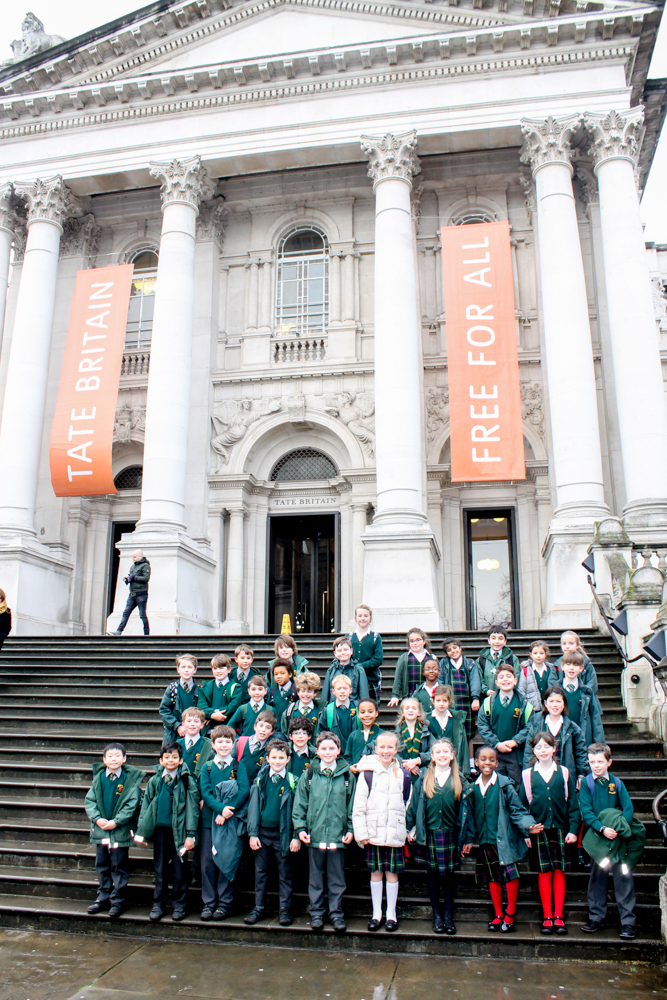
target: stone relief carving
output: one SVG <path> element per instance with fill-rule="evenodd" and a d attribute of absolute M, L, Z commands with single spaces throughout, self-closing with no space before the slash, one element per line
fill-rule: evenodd
<path fill-rule="evenodd" d="M 534 180 L 531 173 L 523 169 L 519 173 L 519 179 L 524 195 L 524 202 L 526 209 L 528 221 L 532 224 L 533 216 L 536 209 L 536 192 Z"/>
<path fill-rule="evenodd" d="M 63 231 L 60 244 L 60 257 L 77 256 L 86 256 L 90 267 L 94 267 L 98 252 L 101 229 L 96 223 L 94 215 L 89 214 L 79 219 L 66 219 L 63 224 Z"/>
<path fill-rule="evenodd" d="M 15 40 L 11 43 L 13 59 L 3 61 L 2 65 L 23 60 L 35 54 L 46 50 L 64 42 L 64 38 L 58 35 L 50 35 L 45 32 L 44 25 L 33 13 L 28 12 L 25 16 L 21 26 L 22 30 L 22 38 Z"/>
<path fill-rule="evenodd" d="M 637 163 L 644 131 L 644 112 L 642 107 L 638 106 L 623 114 L 613 111 L 607 113 L 586 113 L 583 117 L 583 125 L 592 138 L 591 147 L 591 154 L 596 165 L 611 157 L 627 157 Z"/>
<path fill-rule="evenodd" d="M 449 390 L 447 386 L 442 388 L 428 388 L 426 392 L 426 405 L 427 415 L 426 420 L 427 442 L 431 444 L 440 428 L 444 425 L 448 418 Z"/>
<path fill-rule="evenodd" d="M 306 400 L 305 395 L 296 395 L 288 398 L 287 403 L 287 411 L 290 422 L 297 424 L 305 422 Z"/>
<path fill-rule="evenodd" d="M 143 436 L 145 430 L 146 406 L 125 404 L 116 411 L 113 432 L 113 441 L 119 443 L 129 443 L 133 440 L 140 440 L 137 431 Z"/>
<path fill-rule="evenodd" d="M 202 164 L 200 155 L 197 155 L 185 160 L 174 160 L 167 162 L 150 162 L 150 175 L 161 180 L 160 191 L 163 207 L 172 202 L 179 202 L 188 204 L 199 210 L 200 201 L 212 198 L 215 190 L 215 184 Z"/>
<path fill-rule="evenodd" d="M 576 169 L 576 174 L 581 186 L 583 199 L 587 205 L 599 203 L 599 192 L 597 179 L 591 169 L 581 164 L 577 164 Z"/>
<path fill-rule="evenodd" d="M 217 463 L 214 473 L 221 472 L 224 466 L 228 463 L 232 449 L 244 436 L 251 425 L 269 413 L 276 412 L 282 408 L 282 399 L 272 398 L 265 401 L 259 401 L 255 410 L 252 399 L 232 400 L 226 400 L 218 405 L 211 417 L 214 433 L 211 442 L 211 446 L 217 457 Z"/>
<path fill-rule="evenodd" d="M 219 196 L 208 201 L 201 201 L 199 212 L 196 222 L 196 238 L 200 241 L 214 241 L 221 251 L 224 243 L 225 223 L 227 212 L 223 196 Z"/>
<path fill-rule="evenodd" d="M 416 154 L 417 138 L 416 130 L 396 135 L 388 133 L 383 136 L 361 136 L 361 148 L 369 160 L 368 175 L 374 182 L 389 177 L 401 177 L 409 180 L 421 170 L 419 159 Z"/>
<path fill-rule="evenodd" d="M 14 255 L 14 260 L 23 260 L 27 235 L 26 221 L 27 217 L 27 208 L 25 203 L 18 198 L 12 183 L 6 183 L 0 187 L 0 227 L 13 233 Z"/>
<path fill-rule="evenodd" d="M 28 222 L 42 220 L 52 222 L 62 226 L 64 220 L 69 217 L 79 217 L 84 213 L 81 204 L 65 184 L 61 176 L 55 176 L 45 181 L 38 179 L 32 182 L 22 183 L 16 183 L 15 188 L 16 195 L 26 202 L 28 207 Z"/>
<path fill-rule="evenodd" d="M 542 386 L 538 383 L 531 382 L 529 383 L 521 383 L 522 418 L 536 429 L 540 437 L 544 440 L 544 419 Z"/>
<path fill-rule="evenodd" d="M 580 126 L 581 120 L 579 115 L 572 115 L 561 118 L 556 118 L 549 116 L 545 119 L 522 119 L 521 128 L 525 141 L 521 156 L 521 162 L 530 164 L 533 169 L 546 163 L 553 162 L 570 162 L 572 155 L 570 140 L 573 134 Z"/>
<path fill-rule="evenodd" d="M 655 317 L 662 332 L 667 332 L 667 286 L 664 280 L 659 278 L 652 278 L 652 289 Z"/>
<path fill-rule="evenodd" d="M 370 393 L 357 393 L 350 391 L 345 391 L 332 396 L 325 397 L 325 410 L 329 413 L 343 422 L 361 443 L 364 450 L 370 457 L 374 457 L 375 427 L 374 408 L 374 399 Z"/>

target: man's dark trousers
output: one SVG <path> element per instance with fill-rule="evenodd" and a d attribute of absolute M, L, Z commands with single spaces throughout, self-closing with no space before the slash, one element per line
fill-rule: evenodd
<path fill-rule="evenodd" d="M 201 830 L 200 850 L 202 893 L 202 903 L 213 910 L 218 908 L 227 912 L 231 911 L 233 903 L 233 893 L 234 883 L 228 880 L 222 873 L 216 864 L 212 852 L 212 835 L 210 828 Z"/>
<path fill-rule="evenodd" d="M 168 880 L 167 866 L 171 860 L 172 870 L 172 890 L 171 897 L 174 910 L 185 910 L 187 901 L 189 866 L 185 855 L 181 857 L 175 846 L 172 828 L 159 826 L 155 828 L 153 837 L 155 877 L 154 904 L 164 909 L 166 903 Z"/>
<path fill-rule="evenodd" d="M 596 862 L 592 861 L 588 890 L 588 900 L 589 916 L 591 920 L 597 923 L 603 922 L 607 916 L 608 884 L 609 874 L 613 876 L 615 898 L 622 927 L 634 928 L 636 923 L 635 909 L 635 887 L 632 872 L 623 873 L 621 863 L 616 863 L 605 869 L 601 868 Z"/>
<path fill-rule="evenodd" d="M 122 632 L 126 626 L 131 613 L 135 607 L 139 607 L 139 614 L 143 624 L 144 631 L 144 635 L 150 635 L 149 623 L 146 612 L 148 593 L 142 593 L 138 594 L 129 594 L 121 621 L 118 626 L 118 631 Z"/>
<path fill-rule="evenodd" d="M 286 856 L 282 853 L 279 830 L 260 827 L 259 836 L 261 846 L 255 853 L 255 908 L 264 910 L 266 903 L 267 887 L 272 855 L 274 855 L 277 863 L 279 883 L 279 909 L 281 913 L 291 911 L 292 899 L 292 876 L 290 855 Z"/>
<path fill-rule="evenodd" d="M 110 848 L 106 845 L 98 844 L 96 848 L 96 857 L 95 866 L 99 883 L 97 901 L 104 901 L 109 900 L 112 906 L 125 904 L 126 890 L 129 879 L 129 847 Z"/>
<path fill-rule="evenodd" d="M 325 913 L 324 898 L 324 892 L 325 874 L 327 884 L 329 917 L 343 917 L 341 901 L 346 885 L 344 870 L 345 849 L 328 850 L 317 847 L 309 846 L 309 896 L 311 917 L 323 917 Z"/>

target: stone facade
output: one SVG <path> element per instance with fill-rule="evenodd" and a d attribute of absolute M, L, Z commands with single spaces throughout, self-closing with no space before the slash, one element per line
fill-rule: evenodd
<path fill-rule="evenodd" d="M 397 0 L 357 7 L 334 0 L 248 2 L 208 0 L 135 16 L 0 69 L 0 316 L 6 306 L 0 361 L 0 585 L 7 591 L 18 634 L 97 634 L 117 625 L 127 592 L 121 580 L 131 552 L 140 546 L 153 564 L 149 609 L 153 632 L 170 634 L 263 632 L 268 626 L 271 519 L 290 514 L 336 514 L 335 589 L 326 618 L 331 629 L 347 628 L 360 600 L 372 604 L 378 629 L 471 627 L 466 526 L 471 511 L 512 512 L 514 623 L 523 627 L 591 625 L 591 596 L 580 564 L 602 520 L 621 517 L 629 538 L 667 546 L 667 417 L 661 361 L 667 349 L 667 247 L 644 246 L 638 205 L 666 105 L 664 92 L 645 83 L 660 10 L 645 4 L 592 4 Z M 502 220 L 510 223 L 526 468 L 524 481 L 452 484 L 449 454 L 449 382 L 440 226 Z M 136 279 L 152 282 L 149 332 L 128 338 L 121 376 L 113 448 L 114 473 L 142 466 L 141 486 L 104 497 L 57 499 L 48 479 L 48 443 L 76 271 L 157 253 L 157 272 L 136 270 Z M 322 240 L 323 321 L 298 328 L 284 321 L 285 240 L 306 230 Z M 271 478 L 279 460 L 301 448 L 325 455 L 333 473 L 317 481 Z M 137 525 L 118 542 L 122 570 L 110 594 L 114 524 Z"/>

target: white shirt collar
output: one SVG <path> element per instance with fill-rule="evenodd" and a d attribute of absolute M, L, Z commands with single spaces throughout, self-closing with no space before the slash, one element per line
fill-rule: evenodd
<path fill-rule="evenodd" d="M 341 707 L 346 708 L 346 709 L 350 707 L 350 702 L 348 698 L 345 702 L 340 702 L 336 698 L 335 704 L 336 708 Z"/>
<path fill-rule="evenodd" d="M 448 708 L 445 712 L 444 719 L 445 725 L 446 725 L 448 721 L 452 716 L 452 714 Z M 433 714 L 437 721 L 440 721 L 441 716 L 440 718 L 434 711 Z M 442 729 L 442 725 L 441 723 L 441 727 Z"/>
<path fill-rule="evenodd" d="M 565 687 L 566 691 L 570 688 L 574 688 L 576 691 L 579 687 L 579 678 L 577 677 L 571 680 L 564 675 L 563 682 L 563 686 Z"/>
<path fill-rule="evenodd" d="M 232 755 L 228 753 L 227 758 L 221 759 L 217 753 L 216 753 L 214 757 L 214 762 L 218 768 L 222 769 L 222 768 L 230 766 L 232 762 Z"/>
<path fill-rule="evenodd" d="M 194 736 L 190 736 L 186 734 L 185 739 L 185 744 L 187 749 L 188 749 L 199 741 L 201 737 L 201 733 Z"/>
<path fill-rule="evenodd" d="M 424 648 L 420 654 L 416 653 L 411 650 L 412 654 L 420 663 L 429 655 L 427 650 Z"/>
<path fill-rule="evenodd" d="M 178 768 L 170 772 L 165 768 L 162 774 L 162 779 L 165 780 L 169 776 L 173 781 L 178 773 Z"/>
<path fill-rule="evenodd" d="M 451 660 L 452 666 L 457 669 L 459 669 L 462 665 L 463 659 L 463 655 L 462 655 L 456 660 Z"/>
<path fill-rule="evenodd" d="M 299 711 L 303 714 L 307 714 L 308 712 L 313 710 L 313 702 L 308 703 L 304 703 L 299 699 L 298 706 Z"/>
<path fill-rule="evenodd" d="M 229 678 L 228 678 L 221 680 L 216 678 L 215 681 L 215 686 L 219 688 L 223 686 L 228 682 Z"/>
<path fill-rule="evenodd" d="M 563 715 L 559 716 L 557 722 L 553 724 L 551 717 L 547 714 L 545 718 L 546 726 L 553 736 L 556 736 L 560 730 L 563 723 Z"/>
<path fill-rule="evenodd" d="M 243 668 L 237 665 L 237 673 L 240 678 L 246 679 L 250 671 L 250 666 Z"/>
<path fill-rule="evenodd" d="M 497 773 L 495 770 L 486 785 L 483 782 L 483 776 L 480 774 L 475 783 L 480 789 L 481 794 L 484 797 L 489 788 L 496 783 L 497 779 Z"/>
<path fill-rule="evenodd" d="M 252 699 L 250 700 L 249 704 L 252 706 L 256 706 L 260 709 L 265 703 L 265 699 L 262 698 L 260 701 L 256 701 Z"/>
<path fill-rule="evenodd" d="M 294 753 L 299 756 L 304 756 L 308 754 L 308 747 L 301 749 L 294 748 Z"/>
<path fill-rule="evenodd" d="M 280 771 L 276 772 L 272 769 L 270 769 L 270 771 L 269 775 L 272 779 L 277 773 L 280 777 L 284 778 L 286 774 L 286 768 L 282 768 Z"/>
<path fill-rule="evenodd" d="M 106 777 L 109 778 L 112 774 L 119 778 L 122 770 L 122 765 L 116 769 L 111 769 L 107 767 L 106 770 Z"/>
<path fill-rule="evenodd" d="M 451 772 L 451 767 L 448 766 L 444 768 L 441 768 L 436 765 L 435 770 L 435 777 L 438 784 L 440 788 L 442 788 L 450 776 Z"/>
<path fill-rule="evenodd" d="M 291 688 L 292 682 L 293 681 L 289 680 L 283 685 L 279 686 L 280 691 L 282 692 L 286 692 L 290 690 Z"/>
<path fill-rule="evenodd" d="M 193 679 L 187 681 L 181 677 L 179 682 L 181 687 L 187 691 L 191 691 L 195 683 Z"/>
<path fill-rule="evenodd" d="M 539 760 L 535 765 L 535 770 L 540 773 L 544 781 L 548 783 L 550 779 L 557 769 L 556 763 L 552 760 L 550 764 L 545 766 Z"/>

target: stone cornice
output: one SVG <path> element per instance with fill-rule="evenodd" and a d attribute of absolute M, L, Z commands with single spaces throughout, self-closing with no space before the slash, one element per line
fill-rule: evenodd
<path fill-rule="evenodd" d="M 28 110 L 30 116 L 28 121 L 0 126 L 0 139 L 39 135 L 57 131 L 149 120 L 177 113 L 197 113 L 226 107 L 294 99 L 302 100 L 311 96 L 404 84 L 443 80 L 494 73 L 521 72 L 561 67 L 602 60 L 624 60 L 629 66 L 634 56 L 636 43 L 629 39 L 627 44 L 611 46 L 598 45 L 562 52 L 547 49 L 540 52 L 482 58 L 476 60 L 468 59 L 412 68 L 388 69 L 384 72 L 350 74 L 344 77 L 305 79 L 292 83 L 281 84 L 277 81 L 271 86 L 246 86 L 174 97 L 166 100 L 141 104 L 134 100 L 134 92 L 143 81 L 127 79 L 123 84 L 125 100 L 116 95 L 100 107 L 91 102 L 91 91 L 84 88 L 76 92 L 48 95 L 54 99 L 60 97 L 75 101 L 83 113 L 66 115 L 50 112 L 35 98 L 27 109 L 22 98 L 4 104 L 5 114 L 17 119 Z"/>

